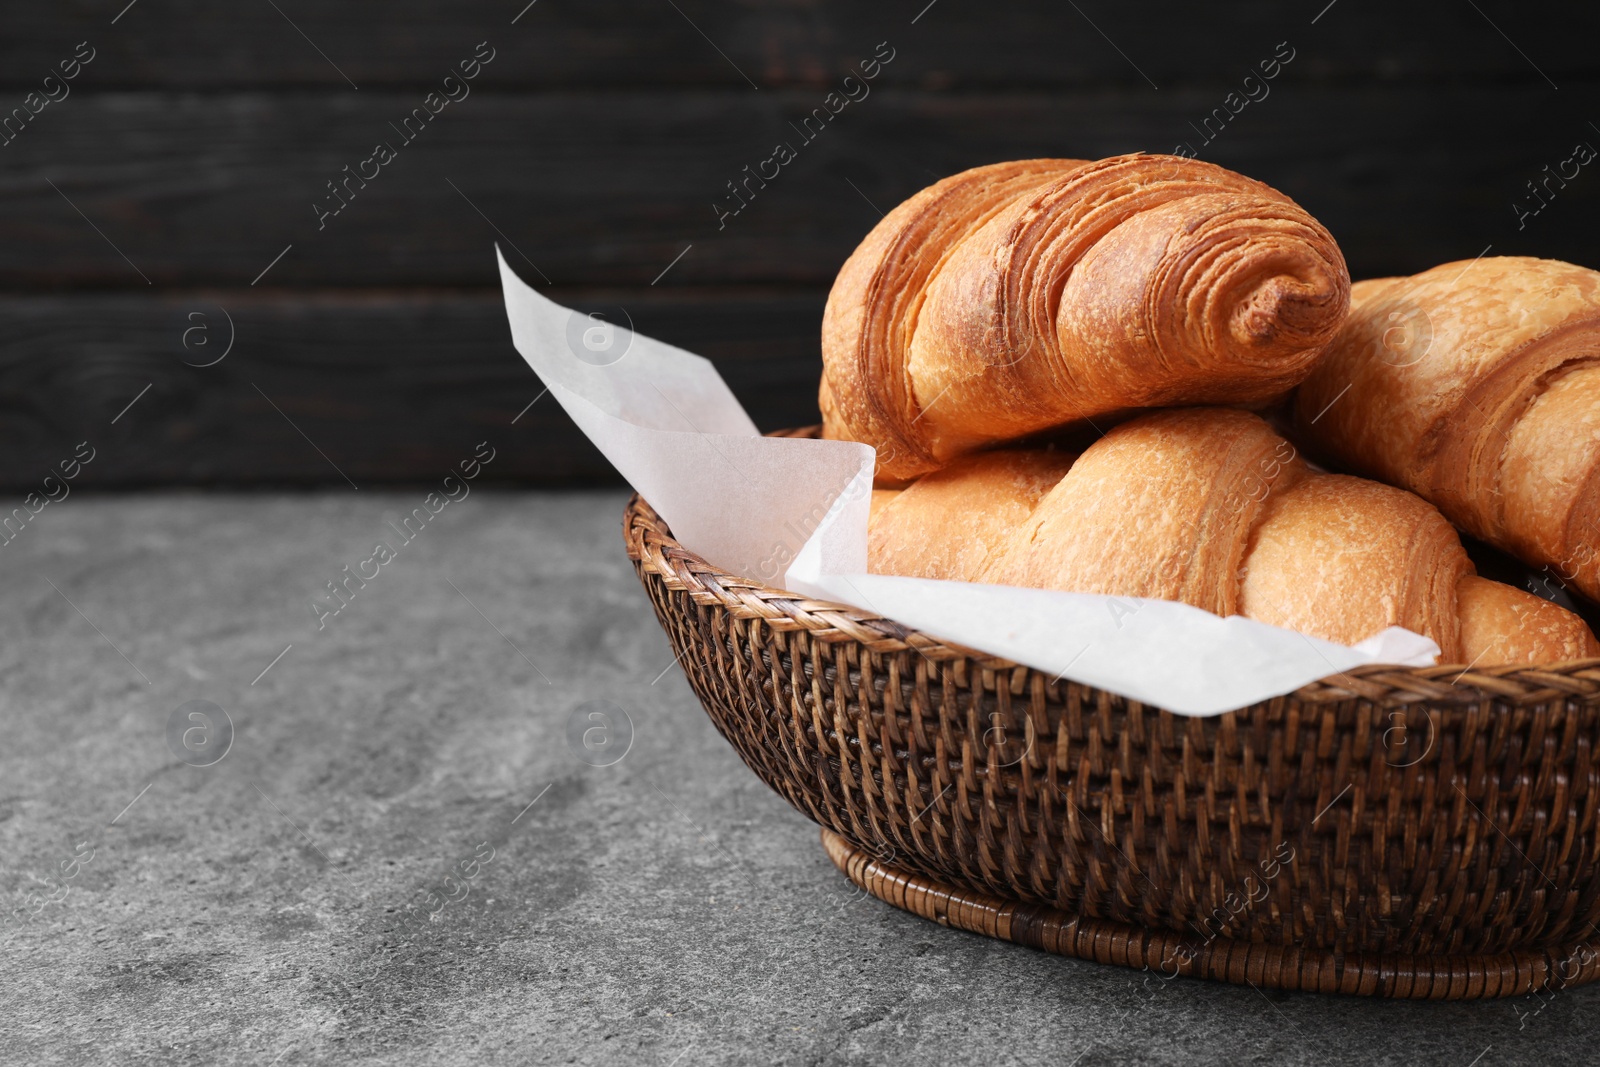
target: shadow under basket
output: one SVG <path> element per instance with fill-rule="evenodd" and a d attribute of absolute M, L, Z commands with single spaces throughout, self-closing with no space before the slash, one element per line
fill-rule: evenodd
<path fill-rule="evenodd" d="M 1466 999 L 1515 995 L 1588 983 L 1600 974 L 1600 660 L 1533 668 L 1363 667 L 1218 717 L 1190 718 L 932 638 L 867 611 L 799 596 L 718 570 L 676 542 L 660 516 L 635 495 L 623 519 L 627 550 L 692 687 L 715 724 L 754 772 L 822 828 L 826 853 L 854 883 L 887 903 L 949 926 L 1072 957 L 1271 988 L 1413 998 Z"/>

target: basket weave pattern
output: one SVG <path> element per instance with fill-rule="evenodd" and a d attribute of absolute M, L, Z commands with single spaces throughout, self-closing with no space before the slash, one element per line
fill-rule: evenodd
<path fill-rule="evenodd" d="M 1217 718 L 1185 717 L 934 639 L 870 612 L 801 597 L 720 571 L 678 544 L 652 509 L 635 496 L 624 517 L 626 547 L 696 695 L 747 764 L 794 807 L 837 836 L 825 842 L 842 869 L 879 896 L 943 921 L 1067 954 L 1272 986 L 1443 998 L 1506 995 L 1600 978 L 1600 752 L 1600 662 L 1539 669 L 1362 668 Z M 905 881 L 975 908 L 970 922 L 907 904 Z"/>

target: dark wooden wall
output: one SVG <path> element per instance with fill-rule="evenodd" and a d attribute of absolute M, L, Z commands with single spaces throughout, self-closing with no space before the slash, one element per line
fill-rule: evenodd
<path fill-rule="evenodd" d="M 615 478 L 547 398 L 511 423 L 541 389 L 508 342 L 491 245 L 498 239 L 522 275 L 573 306 L 623 305 L 640 330 L 712 357 L 763 427 L 813 421 L 819 318 L 833 272 L 882 211 L 933 180 L 977 163 L 1039 155 L 1087 157 L 1192 144 L 1202 157 L 1270 182 L 1296 198 L 1335 232 L 1357 277 L 1413 270 L 1482 252 L 1549 255 L 1599 267 L 1600 160 L 1554 191 L 1542 211 L 1520 220 L 1513 205 L 1535 206 L 1525 184 L 1599 139 L 1600 12 L 1592 5 L 1463 0 L 1175 3 L 780 0 L 416 0 L 361 4 L 275 0 L 64 0 L 7 6 L 0 43 L 0 113 L 17 106 L 86 41 L 95 58 L 0 150 L 0 481 L 25 489 L 87 438 L 98 451 L 78 484 L 370 484 L 435 478 L 487 437 L 501 450 L 486 477 L 554 485 Z M 895 58 L 739 215 L 717 223 L 726 183 L 764 157 L 883 41 Z M 495 58 L 409 145 L 391 129 L 482 43 Z M 1192 129 L 1283 43 L 1295 57 L 1208 145 Z M 313 205 L 382 139 L 399 155 L 320 229 Z"/>

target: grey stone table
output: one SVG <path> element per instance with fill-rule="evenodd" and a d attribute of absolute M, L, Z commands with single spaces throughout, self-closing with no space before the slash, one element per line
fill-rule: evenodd
<path fill-rule="evenodd" d="M 697 706 L 620 548 L 621 494 L 497 494 L 484 490 L 447 507 L 320 627 L 312 598 L 396 537 L 385 523 L 417 506 L 423 493 L 73 498 L 51 505 L 0 552 L 0 886 L 6 893 L 0 990 L 0 1061 L 17 1063 L 498 1064 L 1161 1063 L 1562 1064 L 1598 1061 L 1584 1016 L 1600 1004 L 1596 986 L 1508 1003 L 1402 1003 L 1281 994 L 1184 979 L 1167 982 L 946 930 L 863 897 L 825 859 L 815 829 L 750 774 Z M 596 699 L 622 710 L 605 722 L 585 718 Z"/>

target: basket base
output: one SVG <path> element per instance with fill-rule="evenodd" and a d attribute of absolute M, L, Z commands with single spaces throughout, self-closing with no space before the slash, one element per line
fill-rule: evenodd
<path fill-rule="evenodd" d="M 1174 932 L 1075 916 L 1047 906 L 1010 901 L 942 884 L 928 877 L 883 864 L 834 831 L 822 829 L 822 844 L 834 864 L 856 885 L 881 901 L 940 924 L 1056 954 L 1150 971 L 1160 979 L 1183 975 L 1267 988 L 1413 999 L 1473 999 L 1515 996 L 1585 984 L 1600 977 L 1600 939 L 1581 942 L 1563 949 L 1515 951 L 1477 955 L 1349 954 L 1216 938 L 1207 942 Z"/>

